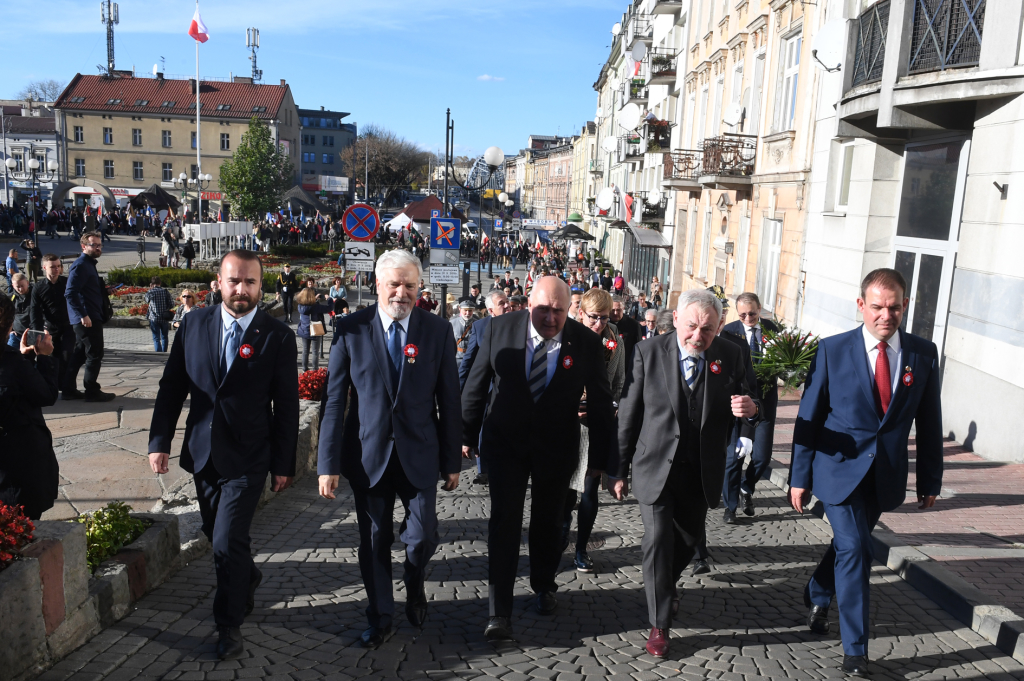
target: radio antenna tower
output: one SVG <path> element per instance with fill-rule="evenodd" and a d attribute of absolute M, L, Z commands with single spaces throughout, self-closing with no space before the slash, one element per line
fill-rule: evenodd
<path fill-rule="evenodd" d="M 119 12 L 117 3 L 112 3 L 111 0 L 101 0 L 101 23 L 106 24 L 107 40 L 107 75 L 111 77 L 115 68 L 114 43 L 114 25 L 119 24 Z"/>
<path fill-rule="evenodd" d="M 257 68 L 257 52 L 260 46 L 260 38 L 259 29 L 255 28 L 248 28 L 246 31 L 246 46 L 250 49 L 251 53 L 250 59 L 252 63 L 252 82 L 256 83 L 262 80 L 262 70 Z"/>

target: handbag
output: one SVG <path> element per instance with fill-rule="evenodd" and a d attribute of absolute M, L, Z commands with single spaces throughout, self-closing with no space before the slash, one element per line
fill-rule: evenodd
<path fill-rule="evenodd" d="M 310 335 L 316 337 L 323 336 L 326 334 L 325 327 L 324 323 L 319 321 L 314 321 L 310 323 Z"/>

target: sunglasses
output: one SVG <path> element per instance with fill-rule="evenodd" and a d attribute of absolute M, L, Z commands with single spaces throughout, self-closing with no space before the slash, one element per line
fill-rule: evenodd
<path fill-rule="evenodd" d="M 186 295 L 182 296 L 182 299 L 193 299 L 193 296 L 189 295 Z"/>
<path fill-rule="evenodd" d="M 750 312 L 752 313 L 738 313 L 738 317 L 742 319 L 750 318 L 755 319 L 759 317 L 759 313 L 754 313 Z"/>

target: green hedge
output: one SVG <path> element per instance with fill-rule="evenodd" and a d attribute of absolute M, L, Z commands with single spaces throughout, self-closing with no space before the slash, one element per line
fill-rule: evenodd
<path fill-rule="evenodd" d="M 160 276 L 163 286 L 172 288 L 184 283 L 197 283 L 208 284 L 217 275 L 207 270 L 195 270 L 168 268 L 152 267 L 148 268 L 128 269 L 111 269 L 106 276 L 107 285 L 122 284 L 132 286 L 149 287 L 152 276 Z"/>
<path fill-rule="evenodd" d="M 271 246 L 270 255 L 281 256 L 290 256 L 306 258 L 311 258 L 328 257 L 329 242 L 310 242 L 297 245 L 287 245 L 281 244 Z"/>

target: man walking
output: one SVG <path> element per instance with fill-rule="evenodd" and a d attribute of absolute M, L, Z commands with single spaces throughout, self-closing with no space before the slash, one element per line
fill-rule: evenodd
<path fill-rule="evenodd" d="M 555 276 L 540 277 L 531 291 L 529 310 L 494 317 L 480 336 L 479 347 L 463 391 L 463 455 L 474 456 L 478 443 L 488 458 L 491 510 L 488 531 L 490 618 L 484 633 L 490 641 L 512 638 L 511 617 L 527 484 L 533 482 L 529 533 L 530 585 L 537 595 L 535 603 L 539 614 L 550 615 L 557 609 L 555 576 L 560 562 L 563 507 L 571 478 L 579 463 L 579 402 L 586 390 L 591 428 L 589 463 L 591 473 L 606 469 L 610 448 L 614 447 L 614 411 L 601 338 L 578 322 L 568 319 L 569 287 Z"/>
<path fill-rule="evenodd" d="M 474 321 L 475 308 L 472 302 L 468 300 L 464 300 L 459 303 L 459 314 L 449 321 L 454 338 L 456 342 L 456 359 L 460 364 L 468 346 L 468 341 Z M 491 293 L 500 292 L 492 289 Z"/>
<path fill-rule="evenodd" d="M 932 507 L 940 491 L 943 473 L 939 359 L 934 343 L 899 329 L 909 302 L 904 277 L 896 270 L 884 268 L 872 271 L 863 279 L 857 305 L 865 323 L 858 328 L 820 341 L 809 371 L 795 427 L 790 482 L 790 503 L 801 514 L 812 492 L 823 502 L 825 514 L 833 530 L 833 539 L 803 593 L 811 631 L 822 635 L 829 632 L 828 611 L 833 597 L 837 597 L 844 654 L 843 670 L 852 675 L 868 675 L 869 581 L 872 558 L 871 534 L 882 512 L 896 509 L 905 501 L 908 481 L 908 439 L 912 425 L 916 424 L 916 485 L 920 510 Z"/>
<path fill-rule="evenodd" d="M 268 474 L 272 474 L 272 491 L 287 489 L 295 473 L 299 409 L 296 337 L 293 330 L 256 307 L 261 298 L 262 266 L 255 252 L 242 249 L 228 252 L 222 259 L 219 277 L 225 300 L 221 305 L 197 309 L 182 318 L 161 380 L 152 418 L 149 446 L 151 468 L 158 474 L 167 473 L 171 443 L 185 398 L 191 398 L 180 459 L 181 468 L 193 474 L 202 518 L 202 530 L 212 543 L 217 582 L 213 611 L 218 633 L 217 653 L 221 660 L 236 659 L 245 653 L 240 627 L 254 607 L 255 592 L 263 577 L 252 559 L 249 529 Z"/>
<path fill-rule="evenodd" d="M 410 623 L 420 627 L 428 617 L 424 585 L 427 564 L 439 544 L 436 504 L 437 481 L 440 475 L 446 491 L 457 489 L 461 467 L 459 447 L 461 409 L 454 339 L 446 320 L 414 306 L 422 269 L 419 259 L 403 249 L 384 253 L 376 263 L 380 302 L 339 320 L 330 358 L 329 379 L 318 453 L 319 494 L 333 500 L 342 474 L 352 486 L 360 535 L 359 563 L 368 601 L 366 613 L 369 625 L 362 635 L 362 646 L 376 649 L 393 634 L 394 605 L 391 556 L 395 496 L 400 497 L 407 511 L 400 538 L 405 545 L 406 614 Z"/>
<path fill-rule="evenodd" d="M 68 367 L 65 386 L 62 395 L 65 400 L 82 399 L 91 402 L 102 402 L 114 399 L 115 394 L 101 392 L 98 377 L 104 353 L 103 326 L 105 322 L 103 308 L 105 295 L 96 267 L 97 260 L 102 254 L 102 243 L 100 235 L 94 232 L 85 232 L 80 241 L 82 253 L 70 266 L 65 292 L 69 321 L 74 329 L 76 344 Z M 77 390 L 77 376 L 84 363 L 85 369 L 83 381 L 84 394 Z"/>
<path fill-rule="evenodd" d="M 290 264 L 286 263 L 283 268 L 282 272 L 278 277 L 276 283 L 276 299 L 282 301 L 286 323 L 292 323 L 293 300 L 294 295 L 299 291 L 299 283 L 295 273 L 292 272 Z"/>
<path fill-rule="evenodd" d="M 50 333 L 54 348 L 52 355 L 58 362 L 58 389 L 64 390 L 68 364 L 75 347 L 75 334 L 68 315 L 68 306 L 65 297 L 67 278 L 62 275 L 62 263 L 57 255 L 48 252 L 42 259 L 43 279 L 36 283 L 32 290 L 30 313 L 31 328 L 35 330 L 45 330 Z"/>

